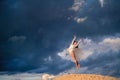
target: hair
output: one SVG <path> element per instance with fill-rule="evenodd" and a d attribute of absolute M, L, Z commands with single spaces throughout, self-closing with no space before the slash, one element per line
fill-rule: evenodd
<path fill-rule="evenodd" d="M 78 41 L 74 41 L 73 44 L 76 42 Z"/>
<path fill-rule="evenodd" d="M 77 48 L 78 48 L 78 46 L 74 47 Z"/>
<path fill-rule="evenodd" d="M 76 42 L 78 41 L 74 41 L 73 44 Z M 78 46 L 74 47 L 77 48 L 78 48 Z"/>

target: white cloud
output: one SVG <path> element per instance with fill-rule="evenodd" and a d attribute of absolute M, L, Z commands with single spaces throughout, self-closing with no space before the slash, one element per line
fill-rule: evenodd
<path fill-rule="evenodd" d="M 75 18 L 75 19 L 77 23 L 81 23 L 85 21 L 88 17 L 83 17 L 85 18 Z"/>
<path fill-rule="evenodd" d="M 30 73 L 21 73 L 23 74 L 18 74 L 10 75 L 4 74 L 6 75 L 0 75 L 0 80 L 41 80 L 41 78 L 42 74 L 38 74 Z"/>
<path fill-rule="evenodd" d="M 104 7 L 104 0 L 99 0 L 101 7 Z"/>
<path fill-rule="evenodd" d="M 20 73 L 11 75 L 3 74 L 5 75 L 0 75 L 0 80 L 53 80 L 51 79 L 55 78 L 55 76 L 51 74 L 41 73 L 42 74 L 32 73 Z"/>
<path fill-rule="evenodd" d="M 25 36 L 13 36 L 8 39 L 8 40 L 12 42 L 23 42 L 28 38 Z"/>
<path fill-rule="evenodd" d="M 64 51 L 58 53 L 57 55 L 61 57 L 63 59 L 71 60 L 71 59 L 67 51 L 67 49 L 62 50 Z"/>
<path fill-rule="evenodd" d="M 74 2 L 71 8 L 70 9 L 75 11 L 79 11 L 81 7 L 82 7 L 85 2 L 85 0 L 74 0 Z"/>
<path fill-rule="evenodd" d="M 100 55 L 100 54 L 112 52 L 117 53 L 120 51 L 120 38 L 119 37 L 113 38 L 111 38 L 107 37 L 109 38 L 105 38 L 100 42 L 95 42 L 90 39 L 87 38 L 83 40 L 85 41 L 83 42 L 78 46 L 81 48 L 82 52 L 79 52 L 78 56 L 81 56 L 81 60 L 84 60 L 91 55 L 95 53 L 96 55 Z M 62 58 L 63 59 L 67 60 L 71 60 L 71 59 L 66 49 L 62 50 L 64 51 L 58 52 L 58 56 Z"/>
<path fill-rule="evenodd" d="M 104 47 L 104 51 L 107 52 L 111 51 L 115 52 L 119 52 L 120 50 L 120 38 L 107 38 L 105 39 L 101 42 L 98 44 L 102 46 L 102 50 Z M 106 48 L 107 48 L 107 49 L 106 50 Z"/>
<path fill-rule="evenodd" d="M 51 80 L 56 77 L 53 75 L 47 74 L 43 74 L 42 76 L 42 80 Z"/>

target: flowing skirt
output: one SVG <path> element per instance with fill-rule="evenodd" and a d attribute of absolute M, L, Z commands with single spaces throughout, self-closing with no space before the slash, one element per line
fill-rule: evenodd
<path fill-rule="evenodd" d="M 75 56 L 77 61 L 80 61 L 82 58 L 83 53 L 81 49 L 79 48 L 75 48 L 73 49 L 69 49 L 69 54 L 72 52 L 70 51 L 74 52 Z M 72 59 L 72 61 L 73 61 L 73 60 Z"/>

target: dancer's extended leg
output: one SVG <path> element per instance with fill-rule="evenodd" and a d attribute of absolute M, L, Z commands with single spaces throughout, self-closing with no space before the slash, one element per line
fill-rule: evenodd
<path fill-rule="evenodd" d="M 70 53 L 70 55 L 72 59 L 75 63 L 76 64 L 76 68 L 79 69 L 80 67 L 80 66 L 77 60 L 76 59 L 75 54 L 72 50 Z"/>

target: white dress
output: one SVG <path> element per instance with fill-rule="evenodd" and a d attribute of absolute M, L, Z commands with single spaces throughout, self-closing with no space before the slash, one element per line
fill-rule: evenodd
<path fill-rule="evenodd" d="M 79 61 L 81 60 L 81 56 L 82 52 L 80 48 L 76 48 L 77 45 L 78 46 L 81 40 L 79 41 L 78 42 L 76 46 L 75 45 L 73 45 L 74 40 L 75 42 L 75 38 L 74 38 L 69 48 L 68 49 L 69 54 L 72 52 L 76 53 L 75 54 L 76 59 Z M 73 61 L 73 60 L 72 59 L 72 61 Z"/>

